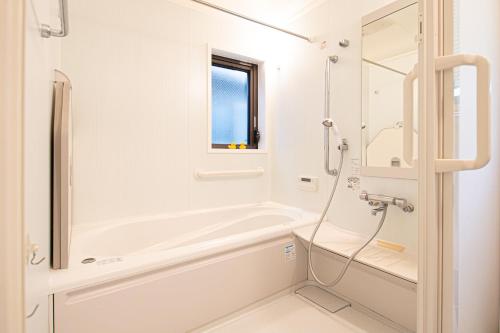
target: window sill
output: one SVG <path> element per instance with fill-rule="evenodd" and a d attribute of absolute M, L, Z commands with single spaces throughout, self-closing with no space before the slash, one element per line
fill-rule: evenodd
<path fill-rule="evenodd" d="M 245 155 L 252 154 L 267 154 L 267 150 L 265 149 L 236 149 L 216 148 L 211 148 L 211 146 L 208 150 L 209 155 L 210 154 L 237 154 L 235 155 L 241 154 Z"/>

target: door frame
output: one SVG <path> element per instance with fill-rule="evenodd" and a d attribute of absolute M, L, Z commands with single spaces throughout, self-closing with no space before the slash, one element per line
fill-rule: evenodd
<path fill-rule="evenodd" d="M 25 326 L 24 293 L 25 246 L 24 237 L 23 204 L 23 104 L 24 70 L 24 19 L 25 1 L 13 0 L 0 0 L 0 60 L 0 115 L 0 182 L 2 188 L 0 192 L 0 263 L 0 305 L 0 332 L 20 333 L 24 332 Z"/>
<path fill-rule="evenodd" d="M 441 250 L 442 240 L 441 218 L 439 212 L 440 205 L 439 198 L 439 192 L 441 181 L 441 176 L 435 173 L 435 161 L 441 150 L 436 139 L 438 132 L 439 116 L 437 111 L 439 110 L 437 97 L 439 84 L 435 69 L 435 59 L 439 54 L 440 49 L 438 37 L 440 5 L 442 1 L 428 0 L 420 0 L 419 30 L 420 32 L 418 77 L 419 97 L 419 123 L 418 196 L 419 226 L 418 235 L 418 273 L 417 296 L 417 333 L 442 333 L 441 327 L 442 291 L 442 254 Z"/>
<path fill-rule="evenodd" d="M 445 332 L 456 332 L 454 309 L 455 278 L 454 274 L 455 266 L 455 239 L 456 233 L 454 200 L 456 184 L 454 184 L 455 173 L 441 173 L 438 196 L 440 201 L 439 217 L 441 226 L 440 247 L 440 266 L 442 270 L 439 282 L 441 286 L 440 291 L 441 304 L 440 314 L 440 331 Z M 439 106 L 440 148 L 439 157 L 453 159 L 455 155 L 455 134 L 454 77 L 453 69 L 439 73 L 438 100 Z M 439 56 L 454 55 L 454 0 L 439 0 Z"/>

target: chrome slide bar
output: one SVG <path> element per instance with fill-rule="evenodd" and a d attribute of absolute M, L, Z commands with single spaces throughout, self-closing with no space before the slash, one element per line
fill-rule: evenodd
<path fill-rule="evenodd" d="M 338 56 L 330 56 L 326 59 L 325 76 L 325 92 L 324 119 L 322 123 L 324 127 L 324 166 L 325 170 L 328 175 L 337 176 L 338 170 L 330 168 L 330 131 L 333 130 L 337 132 L 336 135 L 339 135 L 338 130 L 336 126 L 331 118 L 330 111 L 331 77 L 331 63 L 338 63 Z"/>
<path fill-rule="evenodd" d="M 226 13 L 243 19 L 269 28 L 285 33 L 307 41 L 311 43 L 313 42 L 311 38 L 273 25 L 264 22 L 236 12 L 202 0 L 190 0 L 194 2 L 220 11 Z"/>
<path fill-rule="evenodd" d="M 63 37 L 67 36 L 69 30 L 68 9 L 68 5 L 67 0 L 59 0 L 59 9 L 60 29 L 58 30 L 52 29 L 49 25 L 45 24 L 41 24 L 41 35 L 43 38 L 58 37 Z"/>

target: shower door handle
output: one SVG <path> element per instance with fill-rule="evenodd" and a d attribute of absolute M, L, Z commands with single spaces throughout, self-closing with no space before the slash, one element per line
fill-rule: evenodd
<path fill-rule="evenodd" d="M 475 66 L 477 69 L 477 94 L 476 98 L 477 126 L 477 155 L 475 159 L 471 160 L 449 159 L 436 159 L 436 172 L 439 173 L 478 169 L 483 167 L 488 164 L 491 156 L 491 135 L 490 116 L 491 112 L 490 93 L 490 66 L 487 59 L 479 55 L 463 54 L 438 57 L 435 62 L 436 71 L 448 70 L 460 66 Z M 405 78 L 403 86 L 403 155 L 407 164 L 412 165 L 414 161 L 413 158 L 413 104 L 414 98 L 413 87 L 413 83 L 417 77 L 417 65 Z"/>
<path fill-rule="evenodd" d="M 472 66 L 476 67 L 477 83 L 476 106 L 477 117 L 476 150 L 477 154 L 476 158 L 472 160 L 450 159 L 436 159 L 436 172 L 441 173 L 458 171 L 479 169 L 487 165 L 490 160 L 491 154 L 491 127 L 490 123 L 491 113 L 490 90 L 490 65 L 487 59 L 479 55 L 465 54 L 454 55 L 438 57 L 435 62 L 436 71 L 440 71 L 452 69 L 461 66 Z"/>

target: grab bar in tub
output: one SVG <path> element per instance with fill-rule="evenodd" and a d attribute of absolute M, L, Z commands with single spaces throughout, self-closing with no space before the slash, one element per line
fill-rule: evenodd
<path fill-rule="evenodd" d="M 208 171 L 196 170 L 194 174 L 195 178 L 200 179 L 204 179 L 227 178 L 250 177 L 256 177 L 264 175 L 264 169 L 259 167 L 255 169 L 235 170 Z"/>

